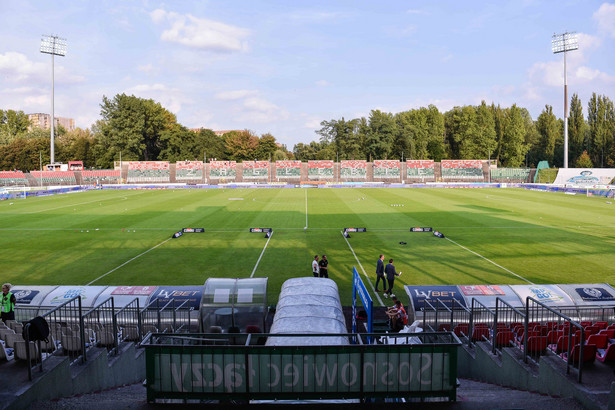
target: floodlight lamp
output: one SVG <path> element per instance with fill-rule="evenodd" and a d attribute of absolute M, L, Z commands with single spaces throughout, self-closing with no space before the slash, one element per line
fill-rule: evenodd
<path fill-rule="evenodd" d="M 41 40 L 40 52 L 50 54 L 61 56 L 66 56 L 67 46 L 66 39 L 55 36 L 49 35 L 45 35 Z"/>
<path fill-rule="evenodd" d="M 568 32 L 561 34 L 554 34 L 552 37 L 552 50 L 555 54 L 568 51 L 577 50 L 578 48 L 578 40 L 576 32 Z"/>

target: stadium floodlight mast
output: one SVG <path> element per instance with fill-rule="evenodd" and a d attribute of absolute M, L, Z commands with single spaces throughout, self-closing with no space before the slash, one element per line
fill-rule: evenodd
<path fill-rule="evenodd" d="M 43 35 L 39 52 L 51 55 L 51 63 L 52 68 L 51 73 L 52 84 L 51 91 L 51 122 L 50 126 L 51 130 L 50 155 L 50 163 L 55 164 L 54 135 L 55 120 L 54 113 L 54 56 L 65 56 L 67 47 L 66 40 L 55 35 Z"/>
<path fill-rule="evenodd" d="M 554 34 L 552 37 L 552 50 L 554 54 L 564 53 L 564 168 L 568 168 L 568 109 L 567 86 L 566 54 L 569 51 L 578 50 L 578 41 L 576 32 L 566 32 L 561 34 Z"/>

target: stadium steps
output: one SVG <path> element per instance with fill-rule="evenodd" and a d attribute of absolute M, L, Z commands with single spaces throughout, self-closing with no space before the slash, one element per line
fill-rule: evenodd
<path fill-rule="evenodd" d="M 177 181 L 176 176 L 176 163 L 170 163 L 169 166 L 169 182 L 174 183 L 178 182 Z"/>
<path fill-rule="evenodd" d="M 26 178 L 30 187 L 33 187 L 40 186 L 40 182 L 37 181 L 36 178 L 29 173 L 25 173 Z"/>
<path fill-rule="evenodd" d="M 119 347 L 120 353 L 115 356 L 108 356 L 106 348 L 92 348 L 88 350 L 88 360 L 83 364 L 76 362 L 71 365 L 69 357 L 61 354 L 55 355 L 46 360 L 43 365 L 43 373 L 37 369 L 32 372 L 33 380 L 29 382 L 26 361 L 12 360 L 0 364 L 0 409 L 20 409 L 31 408 L 31 403 L 42 400 L 44 404 L 61 397 L 68 397 L 102 390 L 143 381 L 145 377 L 145 353 L 143 349 L 136 349 L 134 343 L 122 343 Z M 95 399 L 87 407 L 99 409 Z"/>

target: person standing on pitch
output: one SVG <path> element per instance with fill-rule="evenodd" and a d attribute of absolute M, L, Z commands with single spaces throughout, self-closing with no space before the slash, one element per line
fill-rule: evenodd
<path fill-rule="evenodd" d="M 383 286 L 383 290 L 387 291 L 386 290 L 386 286 L 387 287 L 384 274 L 384 255 L 380 253 L 378 261 L 377 259 L 377 265 L 376 272 L 377 278 L 375 286 L 375 292 L 380 292 L 378 288 L 378 286 L 380 282 L 380 280 L 382 280 Z"/>
<path fill-rule="evenodd" d="M 390 296 L 396 296 L 392 293 L 392 289 L 394 284 L 395 277 L 398 276 L 397 277 L 401 275 L 401 271 L 398 275 L 393 264 L 393 259 L 391 258 L 385 268 L 386 279 L 387 279 L 388 284 L 388 288 L 385 292 L 384 295 L 385 297 Z"/>
<path fill-rule="evenodd" d="M 319 266 L 318 259 L 319 259 L 318 255 L 315 255 L 312 264 L 312 269 L 314 277 L 319 277 Z"/>
<path fill-rule="evenodd" d="M 321 259 L 319 263 L 319 277 L 329 278 L 328 277 L 328 261 L 326 255 L 323 254 Z"/>

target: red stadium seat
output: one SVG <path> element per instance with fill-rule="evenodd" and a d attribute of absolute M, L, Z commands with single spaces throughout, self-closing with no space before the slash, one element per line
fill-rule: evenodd
<path fill-rule="evenodd" d="M 482 327 L 475 328 L 473 329 L 472 340 L 473 341 L 482 341 L 485 339 L 489 339 L 490 337 L 490 332 L 489 328 L 480 326 Z"/>
<path fill-rule="evenodd" d="M 438 331 L 450 331 L 451 329 L 451 324 L 449 323 L 443 323 L 445 324 L 440 324 L 438 327 Z"/>
<path fill-rule="evenodd" d="M 587 344 L 594 344 L 599 349 L 606 349 L 606 348 L 608 344 L 608 339 L 606 334 L 592 334 L 594 335 L 590 335 L 586 343 Z"/>
<path fill-rule="evenodd" d="M 460 323 L 454 328 L 454 332 L 458 337 L 467 336 L 468 336 L 469 332 L 469 324 L 465 323 Z"/>
<path fill-rule="evenodd" d="M 500 331 L 498 330 L 496 338 L 496 347 L 503 347 L 510 346 L 511 344 L 514 340 L 514 334 L 513 332 L 508 330 Z"/>
<path fill-rule="evenodd" d="M 603 329 L 597 334 L 606 334 L 608 339 L 612 339 L 615 338 L 615 329 Z"/>
<path fill-rule="evenodd" d="M 556 344 L 557 342 L 559 337 L 563 336 L 563 331 L 559 330 L 551 330 L 547 335 L 547 339 L 549 344 Z"/>
<path fill-rule="evenodd" d="M 583 346 L 583 363 L 593 362 L 596 358 L 597 349 L 595 345 L 589 345 L 587 344 Z M 568 359 L 568 363 L 577 363 L 580 359 L 581 346 L 579 344 L 575 344 Z"/>
<path fill-rule="evenodd" d="M 615 344 L 610 344 L 605 351 L 600 349 L 596 355 L 597 360 L 601 362 L 605 362 L 607 361 L 611 362 L 615 362 Z"/>
<path fill-rule="evenodd" d="M 585 327 L 593 325 L 592 321 L 581 321 L 580 324 L 583 327 Z"/>
<path fill-rule="evenodd" d="M 601 330 L 599 326 L 597 326 L 591 325 L 593 326 L 589 326 L 585 327 L 586 336 L 593 335 L 591 334 L 596 334 Z"/>
<path fill-rule="evenodd" d="M 568 350 L 569 337 L 570 336 L 566 335 L 564 336 L 560 336 L 555 346 L 551 348 L 555 349 L 555 353 L 559 354 Z M 574 345 L 576 342 L 576 338 L 574 337 L 573 336 L 572 344 Z"/>
<path fill-rule="evenodd" d="M 608 322 L 604 321 L 598 321 L 594 323 L 594 325 L 600 327 L 598 328 L 603 329 L 607 328 L 608 324 Z"/>
<path fill-rule="evenodd" d="M 542 352 L 546 349 L 548 345 L 546 336 L 533 336 L 528 338 L 527 347 L 527 353 L 538 353 Z"/>

